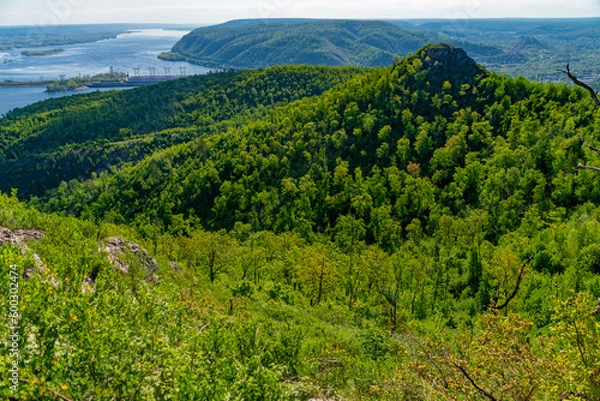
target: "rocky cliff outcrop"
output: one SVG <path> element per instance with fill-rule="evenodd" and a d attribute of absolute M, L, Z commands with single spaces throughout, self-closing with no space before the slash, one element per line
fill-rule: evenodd
<path fill-rule="evenodd" d="M 31 228 L 23 229 L 18 229 L 13 231 L 5 227 L 0 227 L 0 246 L 8 243 L 19 248 L 21 255 L 26 258 L 29 254 L 33 260 L 33 262 L 28 263 L 23 270 L 23 277 L 28 280 L 36 271 L 43 274 L 44 270 L 43 262 L 37 253 L 29 253 L 30 249 L 26 244 L 26 242 L 35 241 L 39 240 L 44 234 L 44 232 L 38 229 Z"/>
<path fill-rule="evenodd" d="M 156 272 L 158 269 L 158 264 L 156 260 L 152 258 L 146 249 L 132 241 L 117 237 L 111 237 L 100 243 L 99 250 L 107 253 L 112 266 L 124 273 L 129 273 L 133 264 L 137 264 L 144 271 L 147 281 L 152 282 L 157 279 Z"/>

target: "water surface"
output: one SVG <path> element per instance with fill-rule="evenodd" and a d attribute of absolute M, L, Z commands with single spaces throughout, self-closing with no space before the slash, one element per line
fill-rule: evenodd
<path fill-rule="evenodd" d="M 89 43 L 28 49 L 29 48 L 0 51 L 0 84 L 6 80 L 37 82 L 43 79 L 59 79 L 62 74 L 66 77 L 93 75 L 110 71 L 111 67 L 115 71 L 134 74 L 134 68 L 139 68 L 140 75 L 149 75 L 152 67 L 157 75 L 202 74 L 208 72 L 209 68 L 182 62 L 177 63 L 159 60 L 157 55 L 170 49 L 188 31 L 157 29 L 145 29 L 120 35 L 116 38 Z M 71 95 L 78 92 L 47 94 L 44 87 L 0 87 L 0 116 L 14 108 L 19 107 L 52 97 Z M 59 47 L 66 52 L 47 56 L 37 56 L 29 57 L 21 55 L 21 51 L 50 49 Z M 185 68 L 184 72 L 179 68 Z"/>
<path fill-rule="evenodd" d="M 87 93 L 99 90 L 103 91 L 105 90 L 116 89 L 114 88 L 90 88 L 81 90 L 65 92 L 47 93 L 45 87 L 41 86 L 22 86 L 20 87 L 0 87 L 0 117 L 15 108 L 22 107 L 41 101 L 51 98 L 74 95 L 76 94 Z"/>

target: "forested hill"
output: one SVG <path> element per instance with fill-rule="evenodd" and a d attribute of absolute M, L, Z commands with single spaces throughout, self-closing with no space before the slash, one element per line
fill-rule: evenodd
<path fill-rule="evenodd" d="M 89 182 L 64 184 L 38 204 L 48 210 L 63 211 L 100 220 L 110 218 L 118 222 L 162 220 L 167 228 L 186 231 L 180 222 L 212 229 L 232 229 L 236 223 L 248 224 L 253 230 L 296 231 L 308 238 L 318 231 L 332 236 L 351 228 L 359 238 L 391 250 L 406 233 L 417 228 L 434 233 L 441 215 L 466 216 L 479 209 L 495 223 L 485 230 L 490 239 L 572 206 L 599 199 L 594 182 L 584 173 L 576 174 L 575 164 L 587 156 L 582 141 L 598 129 L 592 104 L 583 93 L 564 86 L 542 85 L 490 74 L 476 64 L 464 51 L 448 45 L 428 46 L 396 65 L 361 74 L 316 98 L 301 100 L 269 113 L 267 117 L 216 135 L 207 136 L 157 153 L 137 164 Z"/>
<path fill-rule="evenodd" d="M 291 66 L 260 71 L 226 72 L 191 77 L 127 91 L 98 93 L 54 99 L 12 111 L 0 121 L 0 190 L 7 192 L 16 186 L 21 196 L 40 195 L 46 190 L 73 179 L 85 179 L 111 168 L 118 168 L 124 163 L 138 161 L 158 150 L 202 136 L 222 131 L 263 115 L 268 109 L 305 97 L 315 96 L 361 72 L 357 67 L 330 68 L 306 66 Z"/>
<path fill-rule="evenodd" d="M 556 69 L 563 69 L 567 61 L 577 66 L 582 78 L 597 88 L 600 71 L 597 54 L 599 18 L 560 19 L 476 19 L 392 20 L 386 21 L 352 20 L 274 19 L 233 20 L 222 24 L 196 29 L 177 43 L 170 53 L 163 53 L 159 57 L 169 60 L 187 60 L 194 63 L 218 67 L 251 68 L 298 63 L 329 65 L 364 65 L 373 66 L 390 65 L 393 55 L 402 57 L 427 43 L 445 42 L 464 49 L 479 63 L 492 71 L 515 77 L 522 76 L 535 81 L 550 82 L 567 81 Z"/>
<path fill-rule="evenodd" d="M 0 398 L 26 400 L 196 400 L 293 401 L 313 399 L 383 401 L 412 400 L 597 400 L 600 396 L 600 304 L 600 173 L 576 165 L 600 166 L 595 141 L 600 136 L 600 113 L 587 92 L 572 85 L 534 83 L 490 73 L 453 45 L 437 44 L 380 68 L 281 66 L 256 71 L 224 72 L 135 89 L 52 100 L 10 113 L 0 120 L 1 174 L 5 186 L 14 177 L 32 177 L 36 187 L 53 189 L 30 199 L 21 192 L 37 193 L 30 180 L 15 179 L 16 194 L 0 193 L 0 274 L 0 292 L 19 296 L 0 297 L 0 309 L 10 311 L 9 319 L 0 319 L 0 331 L 12 333 L 10 347 L 0 347 L 0 360 L 19 369 L 18 392 L 0 386 Z M 32 170 L 27 158 L 38 160 Z M 21 359 L 13 359 L 16 345 Z"/>
<path fill-rule="evenodd" d="M 221 25 L 199 28 L 185 36 L 173 47 L 172 52 L 160 56 L 169 60 L 185 60 L 207 66 L 245 68 L 261 68 L 275 65 L 304 64 L 337 66 L 346 65 L 369 66 L 382 66 L 391 64 L 394 56 L 402 56 L 415 51 L 429 41 L 430 35 L 410 33 L 391 23 L 379 21 L 337 20 L 269 20 L 265 22 L 251 20 L 226 23 Z"/>

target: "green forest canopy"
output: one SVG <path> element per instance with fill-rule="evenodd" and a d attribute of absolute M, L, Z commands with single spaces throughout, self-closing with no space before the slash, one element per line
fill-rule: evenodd
<path fill-rule="evenodd" d="M 23 357 L 20 399 L 54 399 L 53 391 L 75 399 L 199 399 L 290 400 L 320 397 L 375 400 L 426 399 L 465 400 L 596 399 L 600 392 L 598 375 L 600 326 L 592 311 L 600 294 L 599 201 L 600 176 L 592 171 L 576 169 L 577 163 L 596 164 L 598 155 L 588 147 L 600 133 L 600 114 L 586 91 L 561 84 L 541 84 L 494 74 L 477 65 L 464 51 L 445 44 L 425 47 L 390 66 L 367 70 L 286 66 L 244 73 L 226 72 L 153 86 L 123 94 L 112 92 L 43 103 L 13 112 L 0 122 L 4 163 L 34 156 L 45 164 L 44 156 L 135 141 L 148 144 L 113 164 L 102 173 L 83 171 L 62 182 L 58 178 L 25 204 L 14 196 L 0 195 L 0 225 L 15 231 L 26 226 L 40 228 L 45 234 L 25 251 L 9 244 L 0 246 L 0 266 L 8 276 L 9 265 L 29 266 L 39 257 L 44 267 L 29 280 L 21 279 Z M 113 268 L 97 243 L 115 235 L 139 242 L 158 260 L 158 276 L 149 281 L 135 253 L 126 255 L 131 267 L 125 274 Z M 145 120 L 134 106 L 137 95 L 158 112 Z M 113 104 L 127 105 L 111 125 L 102 124 Z M 299 76 L 315 84 L 310 93 L 293 83 Z M 79 120 L 87 124 L 69 130 Z"/>

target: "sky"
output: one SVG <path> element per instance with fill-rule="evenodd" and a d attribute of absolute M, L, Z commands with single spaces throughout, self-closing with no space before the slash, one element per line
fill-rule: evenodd
<path fill-rule="evenodd" d="M 131 22 L 200 24 L 217 23 L 240 18 L 280 18 L 289 17 L 369 19 L 385 18 L 392 19 L 417 18 L 501 18 L 514 17 L 525 18 L 596 17 L 600 16 L 600 0 L 0 0 L 0 25 L 44 25 Z"/>

